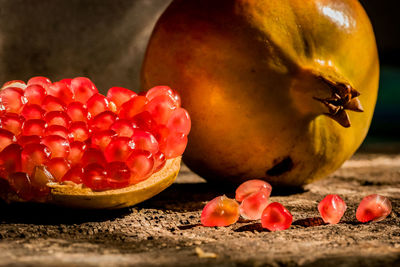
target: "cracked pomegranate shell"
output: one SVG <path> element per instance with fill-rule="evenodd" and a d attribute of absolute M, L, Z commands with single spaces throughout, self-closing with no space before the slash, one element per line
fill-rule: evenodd
<path fill-rule="evenodd" d="M 121 87 L 112 87 L 106 96 L 99 94 L 97 88 L 88 78 L 80 77 L 53 82 L 44 77 L 33 77 L 26 84 L 22 81 L 11 81 L 4 84 L 0 91 L 0 197 L 9 202 L 22 202 L 27 201 L 52 203 L 71 207 L 86 208 L 120 208 L 133 205 L 149 198 L 160 192 L 171 184 L 178 174 L 181 156 L 187 144 L 187 137 L 191 127 L 190 118 L 186 110 L 180 107 L 180 98 L 175 91 L 166 86 L 157 86 L 140 95 Z"/>
<path fill-rule="evenodd" d="M 142 88 L 147 88 L 166 83 L 178 89 L 184 105 L 192 116 L 192 133 L 183 159 L 189 168 L 211 181 L 239 184 L 246 180 L 257 179 L 265 180 L 275 186 L 301 186 L 326 176 L 336 170 L 355 152 L 366 136 L 372 117 L 377 97 L 379 74 L 379 63 L 374 33 L 367 15 L 358 0 L 288 0 L 284 1 L 256 0 L 174 0 L 158 20 L 149 42 L 142 68 Z"/>

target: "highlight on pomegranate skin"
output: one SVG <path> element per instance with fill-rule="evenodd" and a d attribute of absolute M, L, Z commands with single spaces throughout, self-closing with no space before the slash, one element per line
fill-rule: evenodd
<path fill-rule="evenodd" d="M 261 221 L 262 227 L 267 229 L 271 231 L 276 231 L 285 230 L 289 228 L 291 226 L 293 218 L 291 213 L 281 204 L 277 202 L 272 202 L 274 203 L 269 204 L 262 214 Z"/>
<path fill-rule="evenodd" d="M 376 222 L 384 220 L 392 211 L 392 207 L 391 203 L 389 199 L 383 196 L 376 194 L 365 196 L 358 206 L 356 213 L 357 220 L 363 223 L 373 221 L 371 222 Z"/>
<path fill-rule="evenodd" d="M 339 223 L 347 208 L 347 206 L 343 199 L 341 198 L 337 195 L 334 195 L 330 194 L 332 195 L 328 195 L 318 204 L 318 209 L 322 218 L 325 223 L 334 224 L 335 224 Z"/>
<path fill-rule="evenodd" d="M 249 180 L 243 183 L 236 189 L 236 193 L 235 198 L 238 202 L 241 202 L 249 195 L 258 191 L 262 188 L 265 189 L 265 192 L 268 192 L 268 198 L 272 190 L 272 186 L 267 182 L 262 180 L 254 179 L 253 180 Z"/>
<path fill-rule="evenodd" d="M 201 222 L 203 226 L 213 227 L 214 226 L 228 226 L 235 223 L 239 218 L 239 205 L 234 199 L 230 199 L 224 195 L 223 196 L 219 196 L 207 203 L 203 210 L 201 214 Z"/>
<path fill-rule="evenodd" d="M 4 84 L 0 91 L 0 179 L 5 179 L 16 194 L 24 200 L 37 200 L 50 190 L 45 185 L 50 182 L 84 186 L 96 191 L 123 188 L 145 180 L 164 166 L 166 160 L 182 155 L 187 145 L 187 139 L 191 126 L 189 114 L 182 107 L 179 95 L 172 89 L 167 86 L 157 86 L 140 95 L 128 89 L 120 87 L 111 87 L 106 96 L 101 95 L 91 79 L 80 77 L 53 82 L 45 77 L 33 77 L 26 83 L 22 81 L 11 81 Z"/>

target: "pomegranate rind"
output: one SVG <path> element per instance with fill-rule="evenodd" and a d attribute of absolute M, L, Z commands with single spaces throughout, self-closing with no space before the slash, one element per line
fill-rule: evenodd
<path fill-rule="evenodd" d="M 128 207 L 142 202 L 158 194 L 169 186 L 175 181 L 180 169 L 181 157 L 178 157 L 167 160 L 165 166 L 160 170 L 147 179 L 134 185 L 119 189 L 102 191 L 94 191 L 89 188 L 71 182 L 67 184 L 49 183 L 47 185 L 50 189 L 50 193 L 47 198 L 41 201 L 41 202 L 73 208 L 86 209 L 118 209 Z M 0 196 L 8 202 L 26 202 L 14 194 L 9 193 L 6 195 Z"/>

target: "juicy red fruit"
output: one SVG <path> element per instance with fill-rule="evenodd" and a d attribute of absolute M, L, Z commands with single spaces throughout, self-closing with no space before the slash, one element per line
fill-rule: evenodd
<path fill-rule="evenodd" d="M 339 223 L 347 208 L 346 204 L 343 199 L 342 199 L 337 195 L 328 195 L 319 203 L 318 208 L 320 214 L 325 223 L 334 224 L 335 224 Z"/>
<path fill-rule="evenodd" d="M 265 210 L 263 212 L 261 218 L 262 227 L 267 229 L 271 231 L 275 231 L 284 230 L 288 229 L 292 223 L 293 218 L 290 212 L 281 204 L 277 202 L 272 202 L 274 203 L 269 204 Z"/>
<path fill-rule="evenodd" d="M 356 212 L 356 216 L 357 220 L 364 223 L 369 221 L 376 222 L 384 220 L 387 216 L 391 213 L 392 207 L 391 203 L 389 199 L 383 196 L 376 194 L 371 194 L 373 195 L 366 196 L 360 203 L 358 207 Z"/>
<path fill-rule="evenodd" d="M 235 223 L 239 218 L 239 204 L 233 199 L 229 199 L 224 195 L 215 198 L 208 203 L 206 205 L 203 209 L 201 216 L 201 222 L 203 226 L 227 226 Z"/>
<path fill-rule="evenodd" d="M 168 159 L 181 156 L 187 144 L 187 136 L 191 128 L 189 113 L 180 107 L 181 101 L 179 95 L 168 86 L 157 86 L 144 93 L 137 94 L 123 87 L 111 87 L 106 97 L 101 95 L 91 80 L 81 77 L 53 82 L 49 78 L 37 76 L 30 79 L 26 85 L 23 81 L 11 81 L 4 84 L 0 92 L 0 177 L 7 180 L 13 191 L 22 199 L 39 201 L 50 192 L 49 182 L 82 184 L 96 191 L 121 188 L 135 184 L 145 180 L 164 167 Z"/>
<path fill-rule="evenodd" d="M 272 190 L 272 189 L 271 185 L 267 182 L 266 182 L 262 180 L 254 179 L 245 182 L 240 185 L 236 190 L 236 192 L 235 199 L 240 202 L 244 200 L 244 198 L 245 198 L 251 194 L 256 192 L 263 188 L 264 189 L 268 191 L 269 193 L 268 198 L 270 194 Z"/>

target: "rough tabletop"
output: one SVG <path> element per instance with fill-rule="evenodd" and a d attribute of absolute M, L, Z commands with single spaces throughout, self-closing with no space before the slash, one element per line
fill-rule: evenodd
<path fill-rule="evenodd" d="M 199 225 L 200 214 L 203 207 L 208 200 L 224 193 L 233 197 L 233 189 L 213 186 L 183 167 L 175 184 L 154 198 L 132 208 L 114 211 L 91 211 L 73 210 L 37 205 L 8 205 L 1 203 L 0 208 L 0 266 L 123 266 L 127 265 L 146 266 L 299 266 L 400 266 L 400 154 L 387 154 L 358 153 L 339 170 L 325 179 L 307 186 L 304 191 L 290 192 L 273 192 L 272 201 L 279 201 L 289 209 L 294 217 L 294 222 L 289 230 L 278 232 L 270 232 L 261 228 L 259 221 L 241 221 L 229 227 L 214 228 L 206 228 Z M 376 223 L 359 224 L 355 218 L 355 210 L 362 197 L 374 193 L 383 194 L 391 199 L 394 211 L 386 220 Z M 317 203 L 328 193 L 340 194 L 347 204 L 348 209 L 339 225 L 324 225 L 318 216 Z"/>

